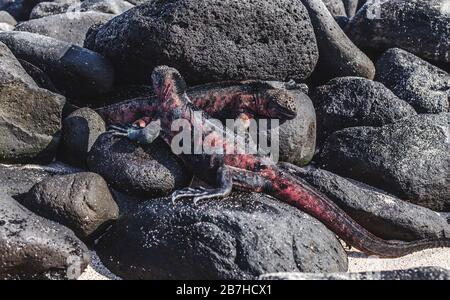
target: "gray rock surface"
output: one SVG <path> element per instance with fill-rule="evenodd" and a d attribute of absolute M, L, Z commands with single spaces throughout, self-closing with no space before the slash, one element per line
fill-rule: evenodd
<path fill-rule="evenodd" d="M 88 265 L 90 259 L 87 247 L 75 236 L 73 232 L 61 225 L 38 216 L 32 213 L 6 194 L 0 192 L 0 279 L 76 279 Z"/>
<path fill-rule="evenodd" d="M 59 156 L 61 159 L 75 165 L 81 166 L 85 166 L 88 153 L 97 139 L 106 129 L 103 119 L 93 110 L 89 108 L 81 108 L 70 114 L 63 122 L 63 129 L 61 149 Z"/>
<path fill-rule="evenodd" d="M 446 218 L 431 210 L 402 200 L 383 191 L 354 180 L 342 177 L 322 169 L 317 169 L 313 167 L 301 168 L 286 165 L 287 169 L 297 176 L 301 177 L 315 188 L 325 194 L 344 210 L 358 223 L 376 235 L 384 239 L 391 240 L 401 240 L 410 241 L 424 239 L 438 239 L 450 237 L 450 226 L 447 222 Z"/>
<path fill-rule="evenodd" d="M 344 4 L 342 0 L 322 0 L 327 7 L 330 12 L 333 16 L 347 16 Z"/>
<path fill-rule="evenodd" d="M 373 63 L 362 51 L 357 48 L 340 27 L 322 1 L 310 0 L 301 0 L 308 11 L 316 36 L 319 52 L 319 61 L 312 78 L 320 83 L 336 77 L 353 76 L 363 77 L 373 79 L 375 72 L 375 68 Z"/>
<path fill-rule="evenodd" d="M 36 165 L 8 165 L 0 164 L 0 190 L 10 196 L 16 198 L 21 197 L 25 194 L 37 183 L 45 179 L 58 174 L 69 174 L 77 171 L 77 170 L 61 163 L 56 162 L 46 166 Z"/>
<path fill-rule="evenodd" d="M 334 235 L 323 225 L 311 217 L 292 207 L 260 194 L 235 193 L 225 199 L 205 201 L 196 206 L 190 200 L 173 205 L 168 198 L 154 199 L 143 204 L 133 213 L 121 217 L 99 241 L 96 250 L 103 263 L 113 272 L 126 279 L 256 279 L 259 275 L 269 272 L 292 271 L 296 270 L 306 272 L 341 272 L 347 270 L 347 258 L 344 250 Z"/>
<path fill-rule="evenodd" d="M 62 110 L 65 103 L 65 98 L 61 96 L 40 88 L 25 71 L 6 45 L 0 42 L 0 137 L 0 162 L 24 163 L 29 162 L 49 162 L 54 156 L 60 139 L 61 121 Z"/>
<path fill-rule="evenodd" d="M 376 80 L 382 82 L 396 94 L 400 98 L 408 102 L 420 113 L 433 113 L 448 112 L 450 108 L 450 74 L 442 70 L 412 54 L 398 48 L 394 48 L 385 52 L 377 62 L 377 69 Z"/>
<path fill-rule="evenodd" d="M 114 220 L 118 218 L 119 210 L 105 181 L 102 177 L 94 173 L 81 172 L 73 174 L 55 176 L 44 180 L 33 187 L 30 192 L 26 200 L 21 203 L 35 213 L 45 218 L 59 223 L 73 230 L 78 237 L 84 240 L 88 240 L 96 236 L 108 225 Z"/>
<path fill-rule="evenodd" d="M 0 23 L 5 23 L 14 26 L 18 23 L 17 22 L 7 11 L 4 11 L 0 10 Z"/>
<path fill-rule="evenodd" d="M 118 15 L 135 6 L 127 1 L 119 0 L 86 0 L 81 2 L 72 0 L 59 0 L 55 2 L 42 2 L 35 6 L 32 11 L 30 15 L 30 19 L 42 18 L 43 17 L 60 13 L 78 13 L 90 11 L 94 11 L 109 14 Z"/>
<path fill-rule="evenodd" d="M 437 115 L 420 115 L 378 128 L 370 127 L 360 127 L 350 128 L 335 132 L 327 139 L 321 154 L 321 162 L 324 168 L 346 177 L 350 177 L 382 189 L 410 202 L 438 211 L 450 211 L 450 113 L 442 113 Z"/>
<path fill-rule="evenodd" d="M 170 148 L 160 139 L 155 140 L 151 145 L 139 145 L 131 141 L 124 138 L 113 137 L 110 133 L 105 133 L 100 136 L 92 147 L 88 157 L 88 165 L 90 171 L 100 174 L 109 183 L 119 190 L 132 195 L 150 197 L 155 197 L 167 195 L 176 189 L 189 185 L 191 180 L 191 176 L 180 159 L 173 155 Z"/>
<path fill-rule="evenodd" d="M 312 96 L 318 119 L 318 131 L 321 137 L 325 137 L 334 132 L 344 128 L 360 126 L 380 126 L 398 121 L 398 120 L 416 115 L 415 109 L 406 102 L 400 99 L 381 83 L 362 78 L 354 77 L 334 78 L 325 85 L 318 87 L 313 91 Z"/>
<path fill-rule="evenodd" d="M 371 1 L 360 10 L 347 26 L 346 31 L 347 35 L 360 47 L 374 50 L 383 51 L 389 48 L 397 47 L 411 52 L 423 58 L 448 63 L 450 62 L 450 28 L 448 25 L 450 22 L 450 11 L 447 0 L 406 0 L 386 1 Z"/>
<path fill-rule="evenodd" d="M 227 1 L 217 0 L 193 1 L 176 0 L 168 2 L 156 1 L 149 1 L 122 14 L 101 27 L 91 31 L 87 36 L 85 46 L 110 58 L 114 63 L 121 80 L 137 83 L 148 83 L 150 73 L 156 65 L 169 64 L 179 70 L 190 84 L 229 80 L 263 79 L 284 81 L 290 79 L 299 80 L 307 78 L 315 67 L 318 57 L 317 47 L 313 29 L 306 10 L 299 0 L 264 1 L 260 0 Z"/>
<path fill-rule="evenodd" d="M 15 30 L 29 32 L 47 36 L 53 38 L 82 47 L 85 39 L 86 34 L 91 26 L 98 23 L 103 24 L 114 17 L 115 15 L 98 12 L 88 11 L 86 12 L 72 12 L 53 15 L 31 20 L 18 24 L 15 28 Z"/>
<path fill-rule="evenodd" d="M 73 95 L 96 94 L 106 92 L 111 89 L 114 79 L 114 71 L 110 62 L 102 56 L 96 53 L 78 46 L 52 38 L 32 33 L 26 32 L 15 31 L 13 32 L 4 32 L 0 33 L 0 41 L 7 45 L 18 59 L 24 60 L 34 65 L 42 70 L 47 74 L 58 89 L 69 95 Z"/>

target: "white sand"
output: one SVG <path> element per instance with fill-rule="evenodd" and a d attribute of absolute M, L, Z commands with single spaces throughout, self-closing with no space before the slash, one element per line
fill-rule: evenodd
<path fill-rule="evenodd" d="M 431 266 L 444 268 L 450 270 L 450 248 L 439 248 L 435 249 L 429 249 L 399 258 L 391 259 L 382 259 L 374 257 L 369 257 L 361 252 L 353 251 L 349 251 L 349 272 L 381 271 L 386 270 L 396 270 Z"/>
<path fill-rule="evenodd" d="M 362 253 L 355 250 L 350 250 L 348 254 L 349 256 L 349 272 L 357 272 L 374 271 L 407 269 L 411 268 L 432 266 L 444 268 L 450 270 L 450 248 L 441 248 L 437 249 L 431 249 L 415 253 L 401 258 L 391 259 L 382 259 L 374 257 L 369 257 Z M 120 280 L 120 278 L 111 273 L 107 268 L 103 266 L 95 252 L 92 252 L 92 263 L 80 277 L 79 280 Z"/>
<path fill-rule="evenodd" d="M 120 280 L 120 278 L 115 275 L 106 268 L 101 262 L 99 258 L 96 253 L 97 252 L 91 251 L 91 263 L 85 271 L 78 279 L 79 280 Z"/>

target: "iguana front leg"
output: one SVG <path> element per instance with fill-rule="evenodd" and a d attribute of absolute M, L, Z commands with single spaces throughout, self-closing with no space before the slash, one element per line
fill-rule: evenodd
<path fill-rule="evenodd" d="M 171 197 L 172 197 L 172 203 L 179 199 L 186 198 L 193 198 L 194 205 L 195 204 L 202 200 L 214 198 L 221 198 L 225 197 L 231 193 L 233 184 L 231 170 L 226 166 L 222 166 L 224 167 L 219 168 L 217 174 L 217 188 L 209 189 L 202 187 L 190 187 L 184 188 L 174 192 Z"/>
<path fill-rule="evenodd" d="M 141 144 L 151 144 L 159 135 L 161 128 L 161 124 L 159 119 L 150 123 L 144 128 L 137 125 L 113 125 L 109 126 L 109 130 L 108 132 L 113 134 L 114 136 L 118 136 L 125 137 L 133 141 L 137 142 Z"/>

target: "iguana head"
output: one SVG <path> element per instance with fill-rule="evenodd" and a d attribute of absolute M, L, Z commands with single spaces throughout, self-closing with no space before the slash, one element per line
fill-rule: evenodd
<path fill-rule="evenodd" d="M 153 84 L 154 91 L 157 97 L 160 101 L 164 101 L 170 99 L 174 94 L 179 96 L 183 95 L 186 91 L 186 84 L 183 78 L 179 72 L 174 68 L 166 66 L 157 66 L 154 70 L 151 76 Z"/>
<path fill-rule="evenodd" d="M 297 113 L 297 109 L 295 103 L 295 99 L 292 94 L 285 90 L 279 89 L 275 89 L 271 90 L 264 91 L 263 99 L 265 99 L 265 103 L 264 107 L 266 111 L 267 116 L 277 117 L 281 119 L 290 120 L 296 117 Z"/>

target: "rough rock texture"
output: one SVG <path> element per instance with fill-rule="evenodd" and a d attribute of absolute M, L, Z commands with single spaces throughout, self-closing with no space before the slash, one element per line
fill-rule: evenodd
<path fill-rule="evenodd" d="M 6 194 L 0 193 L 0 279 L 76 279 L 89 264 L 89 253 L 87 248 L 70 230 L 58 224 L 35 215 Z"/>
<path fill-rule="evenodd" d="M 52 159 L 59 141 L 60 135 L 62 111 L 66 98 L 38 87 L 31 77 L 27 74 L 18 61 L 7 47 L 0 41 L 0 137 L 0 162 L 37 162 L 48 161 Z"/>
<path fill-rule="evenodd" d="M 60 13 L 78 13 L 90 11 L 94 11 L 104 13 L 118 15 L 135 6 L 127 1 L 117 0 L 86 0 L 82 2 L 78 1 L 68 0 L 60 0 L 56 2 L 42 2 L 35 6 L 32 11 L 30 15 L 30 19 L 42 18 L 43 17 Z"/>
<path fill-rule="evenodd" d="M 352 77 L 344 77 L 342 78 L 335 78 L 326 84 L 315 89 L 312 96 L 317 115 L 319 132 L 321 137 L 325 137 L 335 131 L 349 127 L 364 126 L 380 126 L 394 122 L 404 118 L 416 115 L 415 110 L 406 102 L 400 99 L 381 83 L 376 82 L 362 78 Z"/>
<path fill-rule="evenodd" d="M 342 0 L 343 3 L 346 11 L 346 14 L 348 18 L 352 18 L 356 13 L 358 5 L 358 0 Z"/>
<path fill-rule="evenodd" d="M 12 31 L 14 28 L 15 27 L 9 24 L 0 22 L 0 32 L 3 31 Z"/>
<path fill-rule="evenodd" d="M 450 62 L 450 28 L 448 25 L 450 22 L 450 7 L 447 0 L 398 0 L 394 1 L 371 1 L 361 9 L 348 25 L 346 29 L 347 34 L 359 47 L 382 51 L 394 47 L 398 47 L 411 52 L 421 57 L 436 61 L 446 62 Z"/>
<path fill-rule="evenodd" d="M 17 58 L 22 59 L 36 66 L 42 70 L 47 74 L 58 89 L 70 95 L 78 95 L 102 93 L 110 90 L 114 79 L 114 71 L 111 63 L 102 56 L 87 49 L 82 48 L 75 45 L 37 34 L 25 32 L 14 31 L 0 33 L 0 41 L 6 44 L 11 50 Z"/>
<path fill-rule="evenodd" d="M 358 127 L 345 129 L 334 133 L 327 140 L 323 148 L 321 156 L 322 163 L 325 168 L 344 176 L 353 178 L 383 189 L 405 200 L 439 211 L 450 211 L 450 113 L 442 113 L 437 115 L 420 115 L 392 124 L 386 125 L 380 128 L 368 127 Z"/>
<path fill-rule="evenodd" d="M 314 107 L 310 98 L 306 94 L 299 90 L 291 90 L 290 92 L 296 97 L 297 116 L 292 120 L 290 120 L 280 125 L 279 134 L 280 150 L 280 160 L 282 161 L 291 162 L 301 166 L 306 165 L 311 161 L 315 153 L 316 139 L 316 115 Z"/>
<path fill-rule="evenodd" d="M 111 134 L 107 133 L 100 136 L 93 146 L 88 156 L 88 164 L 90 171 L 100 174 L 105 180 L 116 188 L 127 193 L 138 196 L 155 197 L 167 195 L 176 189 L 189 185 L 191 177 L 181 160 L 171 153 L 170 148 L 160 139 L 155 140 L 151 145 L 145 145 L 141 146 L 127 139 L 114 137 Z"/>
<path fill-rule="evenodd" d="M 259 277 L 260 280 L 450 280 L 450 271 L 446 269 L 433 267 L 426 267 L 422 268 L 416 268 L 403 270 L 399 270 L 375 272 L 349 273 L 320 274 L 302 273 L 288 273 L 266 274 Z"/>
<path fill-rule="evenodd" d="M 333 16 L 347 16 L 346 12 L 345 7 L 342 0 L 322 0 L 327 7 L 330 12 Z"/>
<path fill-rule="evenodd" d="M 296 270 L 306 272 L 338 272 L 347 270 L 347 258 L 344 250 L 334 235 L 320 223 L 311 217 L 292 207 L 260 194 L 235 193 L 221 201 L 213 200 L 203 202 L 196 206 L 190 201 L 172 204 L 169 198 L 149 200 L 133 213 L 122 217 L 100 240 L 96 249 L 103 263 L 113 272 L 126 279 L 254 279 L 264 273 Z"/>
<path fill-rule="evenodd" d="M 41 2 L 34 6 L 30 14 L 30 19 L 36 19 L 48 16 L 67 12 L 67 10 L 81 3 L 79 0 L 55 0 L 51 2 Z"/>
<path fill-rule="evenodd" d="M 177 68 L 189 83 L 201 83 L 225 80 L 263 79 L 284 81 L 290 79 L 299 80 L 307 78 L 315 67 L 318 57 L 317 45 L 311 23 L 306 10 L 299 0 L 286 0 L 274 1 L 254 0 L 232 1 L 215 0 L 193 1 L 186 0 L 160 1 L 149 1 L 122 14 L 101 27 L 90 31 L 85 42 L 86 47 L 102 54 L 112 60 L 122 81 L 131 81 L 135 83 L 148 83 L 151 71 L 156 65 L 167 64 Z"/>
<path fill-rule="evenodd" d="M 397 96 L 411 104 L 419 113 L 433 113 L 448 112 L 450 108 L 450 74 L 436 67 L 414 55 L 398 48 L 394 48 L 385 52 L 377 62 L 377 70 L 376 79 L 384 84 L 394 92 Z"/>
<path fill-rule="evenodd" d="M 0 23 L 5 23 L 14 26 L 18 23 L 17 22 L 7 11 L 1 11 L 0 9 Z"/>
<path fill-rule="evenodd" d="M 0 164 L 0 191 L 1 191 L 15 198 L 21 198 L 37 183 L 47 178 L 57 174 L 69 174 L 77 171 L 77 170 L 61 163 L 56 162 L 46 166 L 34 165 L 8 165 Z"/>
<path fill-rule="evenodd" d="M 304 179 L 314 187 L 326 195 L 349 214 L 354 220 L 379 237 L 390 240 L 403 240 L 408 241 L 431 238 L 431 239 L 450 238 L 450 226 L 447 222 L 447 220 L 435 212 L 426 208 L 409 203 L 387 193 L 351 179 L 341 177 L 328 171 L 311 167 L 305 168 L 300 168 L 293 166 L 285 166 L 294 174 Z"/>
<path fill-rule="evenodd" d="M 44 71 L 32 64 L 27 61 L 20 59 L 18 59 L 21 65 L 28 74 L 32 77 L 35 82 L 39 87 L 53 92 L 58 94 L 62 94 L 61 93 L 54 85 L 51 79 L 50 78 Z M 68 105 L 68 103 L 65 104 Z"/>
<path fill-rule="evenodd" d="M 8 12 L 11 16 L 12 16 L 18 21 L 20 21 L 27 20 L 32 9 L 39 1 L 40 0 L 4 0 L 0 1 L 0 10 Z"/>
<path fill-rule="evenodd" d="M 98 23 L 103 24 L 115 16 L 108 14 L 97 12 L 89 12 L 64 13 L 53 15 L 20 23 L 15 28 L 15 30 L 29 32 L 44 35 L 50 37 L 76 45 L 83 46 L 86 34 L 91 26 Z"/>
<path fill-rule="evenodd" d="M 372 62 L 363 52 L 358 49 L 346 35 L 337 23 L 331 14 L 327 9 L 323 2 L 315 0 L 301 0 L 308 11 L 315 32 L 320 55 L 317 67 L 312 77 L 316 81 L 321 83 L 336 77 L 353 76 L 363 77 L 373 79 L 375 72 L 375 68 Z"/>
<path fill-rule="evenodd" d="M 70 114 L 63 122 L 63 129 L 61 149 L 59 155 L 63 160 L 75 165 L 82 166 L 86 165 L 86 160 L 88 153 L 97 139 L 106 129 L 104 121 L 96 112 L 89 108 L 81 108 Z"/>
<path fill-rule="evenodd" d="M 119 210 L 117 205 L 114 200 L 104 179 L 99 174 L 82 172 L 74 174 L 55 176 L 39 183 L 32 188 L 27 199 L 21 203 L 35 213 L 50 220 L 57 222 L 73 230 L 78 237 L 84 240 L 94 237 L 113 220 L 118 218 Z"/>

